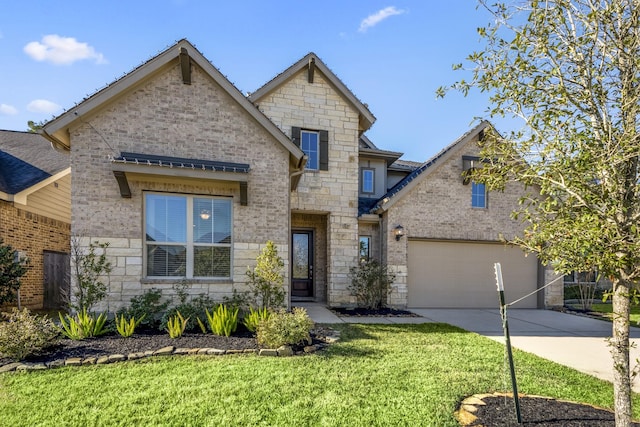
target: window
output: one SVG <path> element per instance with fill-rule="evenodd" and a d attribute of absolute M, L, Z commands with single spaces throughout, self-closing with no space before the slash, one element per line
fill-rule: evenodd
<path fill-rule="evenodd" d="M 317 170 L 319 169 L 319 134 L 316 132 L 305 131 L 301 131 L 301 148 L 308 158 L 306 169 Z"/>
<path fill-rule="evenodd" d="M 375 170 L 371 168 L 361 168 L 361 193 L 374 193 L 375 185 Z"/>
<path fill-rule="evenodd" d="M 328 170 L 328 159 L 329 155 L 328 144 L 328 131 L 324 130 L 303 130 L 299 127 L 292 127 L 291 132 L 292 142 L 302 150 L 307 155 L 308 159 L 305 169 L 312 170 L 319 170 L 324 171 Z"/>
<path fill-rule="evenodd" d="M 487 208 L 487 197 L 485 184 L 481 183 L 472 182 L 472 187 L 471 185 L 472 193 L 472 207 L 479 208 Z"/>
<path fill-rule="evenodd" d="M 577 283 L 586 284 L 593 284 L 597 283 L 597 271 L 595 270 L 585 272 L 578 272 L 574 271 L 564 276 L 563 280 L 565 284 L 573 284 Z"/>
<path fill-rule="evenodd" d="M 360 236 L 359 239 L 359 258 L 361 263 L 364 263 L 369 261 L 370 257 L 370 237 L 368 236 Z"/>
<path fill-rule="evenodd" d="M 220 198 L 146 193 L 145 198 L 145 253 L 147 277 L 226 278 L 231 277 L 231 253 L 232 201 L 228 198 Z"/>

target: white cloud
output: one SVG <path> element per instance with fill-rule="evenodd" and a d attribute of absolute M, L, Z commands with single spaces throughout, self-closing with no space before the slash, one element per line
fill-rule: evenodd
<path fill-rule="evenodd" d="M 50 114 L 54 113 L 59 110 L 61 106 L 53 102 L 46 100 L 41 99 L 37 99 L 30 102 L 27 106 L 27 110 L 31 112 L 38 113 L 45 113 Z"/>
<path fill-rule="evenodd" d="M 370 15 L 366 18 L 361 21 L 360 26 L 358 30 L 360 32 L 366 32 L 369 28 L 373 27 L 389 17 L 402 14 L 406 12 L 405 10 L 399 9 L 393 6 L 389 6 L 376 12 L 376 13 Z"/>
<path fill-rule="evenodd" d="M 67 65 L 79 60 L 94 59 L 97 64 L 102 64 L 107 62 L 102 54 L 98 52 L 91 46 L 86 43 L 78 42 L 74 37 L 63 37 L 53 34 L 44 36 L 41 42 L 34 41 L 27 44 L 24 48 L 24 52 L 32 58 L 38 61 L 47 61 L 59 65 Z"/>
<path fill-rule="evenodd" d="M 14 115 L 18 114 L 18 110 L 13 106 L 6 104 L 0 104 L 0 114 L 5 115 Z"/>

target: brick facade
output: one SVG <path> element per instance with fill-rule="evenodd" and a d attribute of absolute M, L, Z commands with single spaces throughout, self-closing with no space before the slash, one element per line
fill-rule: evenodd
<path fill-rule="evenodd" d="M 70 231 L 70 224 L 17 208 L 8 202 L 0 201 L 0 237 L 15 250 L 25 253 L 29 260 L 27 272 L 21 279 L 20 293 L 22 306 L 32 309 L 42 309 L 44 301 L 43 251 L 51 251 L 69 253 Z"/>
<path fill-rule="evenodd" d="M 274 242 L 286 261 L 289 243 L 288 226 L 289 187 L 288 168 L 288 152 L 257 123 L 248 116 L 207 74 L 193 65 L 191 86 L 183 84 L 180 74 L 180 66 L 176 64 L 91 118 L 91 125 L 84 124 L 72 130 L 71 166 L 74 173 L 72 179 L 72 210 L 74 234 L 85 237 L 84 244 L 89 240 L 110 243 L 106 253 L 115 267 L 110 276 L 109 296 L 100 309 L 116 310 L 131 298 L 153 287 L 161 289 L 169 298 L 174 292 L 172 287 L 179 279 L 143 279 L 143 196 L 145 191 L 233 197 L 232 280 L 191 280 L 187 292 L 195 295 L 204 293 L 219 301 L 225 296 L 230 296 L 234 288 L 244 290 L 247 267 L 254 264 L 261 248 L 269 239 Z M 122 151 L 250 164 L 247 207 L 240 204 L 240 191 L 237 183 L 161 177 L 138 176 L 130 179 L 132 198 L 121 198 L 108 156 L 116 156 Z"/>

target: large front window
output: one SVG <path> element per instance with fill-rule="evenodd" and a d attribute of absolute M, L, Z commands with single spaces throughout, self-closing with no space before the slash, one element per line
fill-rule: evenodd
<path fill-rule="evenodd" d="M 319 133 L 311 131 L 301 131 L 301 148 L 303 152 L 307 155 L 308 159 L 306 166 L 306 169 L 317 170 L 319 169 Z"/>
<path fill-rule="evenodd" d="M 227 278 L 231 276 L 231 255 L 232 203 L 230 198 L 222 198 L 146 193 L 145 198 L 145 237 L 146 277 Z"/>

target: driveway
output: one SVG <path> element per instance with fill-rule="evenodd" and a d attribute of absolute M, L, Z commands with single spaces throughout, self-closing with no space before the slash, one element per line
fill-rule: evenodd
<path fill-rule="evenodd" d="M 507 313 L 512 346 L 522 350 L 608 381 L 613 380 L 613 366 L 606 338 L 611 336 L 611 324 L 605 321 L 548 310 L 524 309 L 510 309 Z M 499 310 L 479 309 L 412 309 L 415 313 L 419 314 L 430 321 L 448 323 L 504 343 L 504 337 Z M 640 328 L 631 327 L 631 341 L 636 345 L 631 350 L 630 358 L 634 367 L 640 357 Z M 632 386 L 635 392 L 640 392 L 640 378 L 636 378 Z"/>
<path fill-rule="evenodd" d="M 611 324 L 605 321 L 548 310 L 526 309 L 511 309 L 507 312 L 512 346 L 519 349 L 611 382 L 613 378 L 612 362 L 606 338 L 611 336 Z M 502 324 L 498 309 L 410 309 L 421 317 L 406 318 L 400 317 L 379 318 L 339 317 L 321 305 L 313 303 L 303 303 L 298 305 L 304 306 L 314 321 L 321 323 L 421 323 L 430 322 L 447 323 L 504 343 Z M 640 328 L 631 327 L 632 345 L 630 357 L 633 368 L 640 357 Z M 636 378 L 632 385 L 633 390 L 640 393 L 640 378 Z"/>

